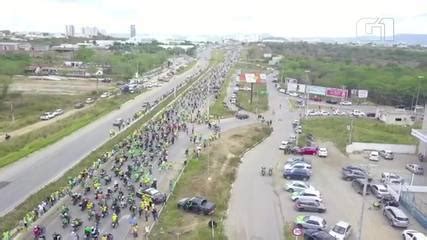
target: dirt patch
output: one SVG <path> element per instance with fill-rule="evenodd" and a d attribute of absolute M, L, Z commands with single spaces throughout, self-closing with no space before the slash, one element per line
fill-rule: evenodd
<path fill-rule="evenodd" d="M 195 215 L 190 213 L 186 213 L 176 208 L 176 203 L 180 198 L 194 196 L 201 196 L 205 197 L 216 204 L 216 209 L 215 213 L 212 217 L 215 221 L 220 222 L 224 219 L 228 205 L 228 201 L 230 194 L 231 185 L 234 181 L 235 173 L 240 162 L 239 156 L 270 133 L 270 129 L 260 124 L 254 124 L 242 128 L 238 128 L 222 134 L 221 138 L 212 143 L 204 150 L 199 158 L 194 158 L 190 160 L 185 171 L 177 185 L 173 195 L 170 199 L 164 211 L 161 216 L 159 224 L 156 225 L 151 235 L 151 239 L 176 239 L 169 233 L 186 232 L 179 239 L 208 239 L 210 236 L 210 230 L 208 224 L 210 217 Z M 216 236 L 220 239 L 225 236 L 222 224 L 218 224 Z"/>

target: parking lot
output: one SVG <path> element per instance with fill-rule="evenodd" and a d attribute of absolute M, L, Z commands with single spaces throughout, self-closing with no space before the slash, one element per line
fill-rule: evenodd
<path fill-rule="evenodd" d="M 379 182 L 380 177 L 382 172 L 392 172 L 396 173 L 404 178 L 406 182 L 410 182 L 411 176 L 410 172 L 404 168 L 406 164 L 417 162 L 416 156 L 404 155 L 396 155 L 394 160 L 381 160 L 373 164 L 367 159 L 366 154 L 346 156 L 339 151 L 330 143 L 319 143 L 319 147 L 326 147 L 328 150 L 328 157 L 324 158 L 312 157 L 313 156 L 305 157 L 311 160 L 313 173 L 309 183 L 320 191 L 324 203 L 327 209 L 326 213 L 321 213 L 297 212 L 294 208 L 294 203 L 290 198 L 291 194 L 283 190 L 287 181 L 279 173 L 275 177 L 275 188 L 278 193 L 284 214 L 285 222 L 293 222 L 298 215 L 315 215 L 320 216 L 326 220 L 329 228 L 339 221 L 344 221 L 350 223 L 353 227 L 353 231 L 349 239 L 357 239 L 362 206 L 362 196 L 355 191 L 351 186 L 351 182 L 343 180 L 341 176 L 341 168 L 348 165 L 355 165 L 365 168 L 369 166 L 369 170 L 370 174 L 373 178 L 373 182 Z M 377 199 L 371 194 L 366 196 L 364 220 L 362 235 L 362 239 L 401 239 L 401 229 L 391 227 L 382 213 L 382 209 L 373 209 L 372 205 Z M 283 155 L 277 166 L 277 172 L 283 171 L 283 167 L 287 159 L 293 155 Z M 410 219 L 410 225 L 408 229 L 425 230 L 408 214 L 407 214 Z M 415 176 L 414 181 L 414 185 L 420 184 L 427 185 L 427 177 L 423 176 Z"/>

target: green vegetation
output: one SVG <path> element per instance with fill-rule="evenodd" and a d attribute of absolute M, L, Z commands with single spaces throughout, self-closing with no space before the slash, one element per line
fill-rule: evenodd
<path fill-rule="evenodd" d="M 231 185 L 235 179 L 235 174 L 240 162 L 240 155 L 257 144 L 263 139 L 271 133 L 271 129 L 256 123 L 255 125 L 239 128 L 223 134 L 219 140 L 212 142 L 199 158 L 190 158 L 185 169 L 163 211 L 158 222 L 153 229 L 150 235 L 150 239 L 175 239 L 174 233 L 182 233 L 179 239 L 196 240 L 211 239 L 211 230 L 208 226 L 209 217 L 196 215 L 190 213 L 186 213 L 176 207 L 176 203 L 180 198 L 196 195 L 201 195 L 216 203 L 216 209 L 213 218 L 219 225 L 215 229 L 215 239 L 227 239 L 225 234 L 223 220 L 225 219 L 229 201 Z M 210 175 L 207 175 L 208 159 L 208 153 L 210 164 Z"/>
<path fill-rule="evenodd" d="M 251 91 L 246 91 L 240 90 L 237 94 L 237 105 L 243 109 L 250 112 L 259 113 L 264 112 L 268 110 L 268 96 L 266 84 L 254 84 L 253 87 L 254 87 L 253 94 L 252 105 L 250 101 Z M 247 86 L 239 86 L 242 87 L 250 87 L 250 84 L 247 84 Z"/>
<path fill-rule="evenodd" d="M 194 66 L 196 65 L 197 61 L 198 60 L 193 60 L 193 61 L 189 63 L 186 67 L 182 68 L 176 72 L 176 75 L 180 74 L 189 70 Z"/>
<path fill-rule="evenodd" d="M 82 111 L 41 128 L 20 136 L 13 137 L 0 145 L 0 168 L 10 164 L 30 154 L 55 142 L 90 123 L 117 108 L 124 102 L 132 98 L 134 95 L 121 95 L 114 98 L 108 99 L 101 101 L 94 106 L 86 110 Z"/>
<path fill-rule="evenodd" d="M 75 59 L 81 61 L 86 62 L 90 62 L 95 55 L 95 50 L 89 48 L 81 47 L 83 48 L 79 48 L 75 54 Z"/>
<path fill-rule="evenodd" d="M 427 52 L 392 48 L 368 47 L 370 46 L 359 47 L 328 44 L 288 43 L 284 44 L 274 44 L 268 45 L 275 54 L 281 54 L 285 56 L 282 65 L 281 75 L 299 79 L 306 80 L 305 70 L 310 70 L 309 80 L 312 84 L 330 87 L 340 87 L 345 86 L 350 89 L 369 89 L 369 97 L 373 102 L 381 104 L 403 104 L 410 106 L 413 98 L 419 86 L 420 92 L 420 103 L 425 102 L 427 98 Z M 423 79 L 417 79 L 420 75 L 426 77 Z"/>
<path fill-rule="evenodd" d="M 31 63 L 31 59 L 29 55 L 25 54 L 6 54 L 4 55 L 0 55 L 0 79 L 2 78 L 1 75 L 5 75 L 10 76 L 17 74 L 22 74 L 24 71 L 25 67 Z"/>
<path fill-rule="evenodd" d="M 410 135 L 411 127 L 407 127 L 391 125 L 387 125 L 376 120 L 357 118 L 353 120 L 352 142 L 382 143 L 395 144 L 416 144 L 416 139 Z M 317 138 L 323 141 L 331 141 L 343 152 L 345 152 L 345 148 L 349 141 L 349 132 L 347 126 L 350 126 L 351 122 L 350 118 L 331 117 L 325 119 L 317 118 L 307 119 L 302 122 L 304 134 L 300 137 L 299 144 L 305 144 L 305 135 L 309 133 L 313 134 Z"/>
<path fill-rule="evenodd" d="M 45 186 L 39 191 L 28 198 L 11 212 L 0 218 L 1 225 L 0 226 L 0 232 L 12 229 L 17 226 L 18 222 L 29 212 L 33 210 L 38 204 L 49 196 L 54 192 L 67 186 L 69 177 L 75 177 L 83 170 L 92 165 L 94 161 L 95 161 L 106 152 L 111 150 L 116 145 L 141 126 L 153 118 L 155 114 L 161 111 L 176 98 L 172 95 L 164 100 L 156 107 L 127 129 L 108 141 L 108 142 L 96 150 L 92 152 L 75 166 L 69 170 L 59 179 Z M 189 87 L 196 79 L 194 79 L 185 87 L 177 91 L 178 94 L 188 91 Z"/>
<path fill-rule="evenodd" d="M 225 118 L 233 115 L 233 112 L 229 110 L 227 106 L 226 105 L 226 99 L 228 86 L 230 85 L 234 78 L 235 74 L 235 68 L 232 68 L 227 74 L 226 78 L 225 76 L 225 81 L 221 88 L 219 93 L 216 97 L 216 101 L 210 107 L 210 115 L 212 115 L 216 117 Z"/>

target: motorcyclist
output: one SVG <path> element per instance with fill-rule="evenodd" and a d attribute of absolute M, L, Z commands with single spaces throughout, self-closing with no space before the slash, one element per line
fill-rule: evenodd
<path fill-rule="evenodd" d="M 112 224 L 114 228 L 117 224 L 118 226 L 118 217 L 116 213 L 114 213 L 113 212 L 112 216 L 111 220 L 112 218 Z"/>
<path fill-rule="evenodd" d="M 44 232 L 42 227 L 38 225 L 37 225 L 35 226 L 34 226 L 33 230 L 33 234 L 36 239 L 43 238 L 44 236 L 43 237 Z"/>
<path fill-rule="evenodd" d="M 138 225 L 136 224 L 135 223 L 132 227 L 132 233 L 135 238 L 138 237 Z"/>
<path fill-rule="evenodd" d="M 61 240 L 62 238 L 63 237 L 59 234 L 55 232 L 52 236 L 53 238 L 53 240 Z"/>
<path fill-rule="evenodd" d="M 92 227 L 88 226 L 87 225 L 84 229 L 84 235 L 88 238 L 89 238 L 92 232 Z"/>

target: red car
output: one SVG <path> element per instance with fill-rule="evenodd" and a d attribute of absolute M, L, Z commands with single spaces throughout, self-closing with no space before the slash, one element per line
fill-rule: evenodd
<path fill-rule="evenodd" d="M 318 147 L 303 147 L 298 149 L 297 149 L 296 153 L 302 155 L 317 155 L 318 151 Z"/>

